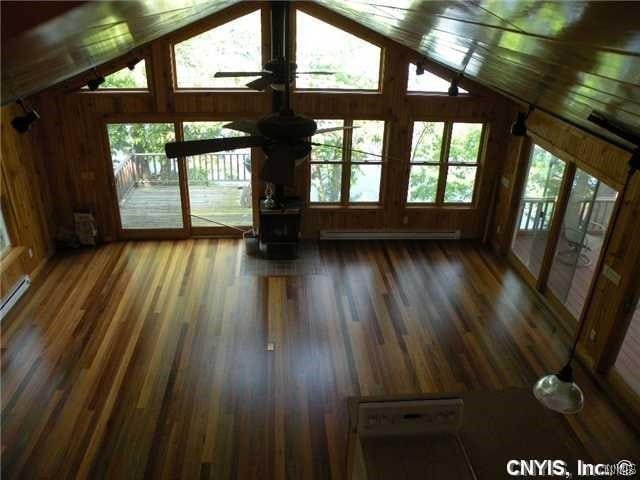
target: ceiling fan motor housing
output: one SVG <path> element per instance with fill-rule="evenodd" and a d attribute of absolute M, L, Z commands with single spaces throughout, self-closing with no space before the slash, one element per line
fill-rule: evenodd
<path fill-rule="evenodd" d="M 317 125 L 314 120 L 294 113 L 290 112 L 272 114 L 261 119 L 257 123 L 257 127 L 261 134 L 268 138 L 276 140 L 293 140 L 307 138 L 313 135 L 317 129 Z"/>

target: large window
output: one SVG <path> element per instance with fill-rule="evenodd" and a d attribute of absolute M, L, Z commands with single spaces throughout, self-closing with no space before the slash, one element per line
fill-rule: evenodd
<path fill-rule="evenodd" d="M 332 71 L 335 75 L 300 75 L 296 80 L 296 88 L 307 89 L 342 89 L 365 90 L 378 90 L 379 84 L 381 57 L 381 48 L 300 11 L 296 12 L 296 61 L 299 71 Z"/>
<path fill-rule="evenodd" d="M 385 125 L 384 121 L 370 120 L 318 120 L 318 129 L 345 126 L 357 127 L 351 130 L 331 132 L 314 136 L 313 141 L 324 145 L 313 146 L 310 158 L 310 201 L 314 203 L 352 204 L 357 203 L 376 203 L 380 201 L 380 192 Z"/>
<path fill-rule="evenodd" d="M 425 70 L 420 74 L 417 73 L 417 65 L 410 62 L 408 70 L 408 80 L 407 91 L 410 93 L 447 93 L 450 86 L 450 81 L 442 78 L 426 70 Z M 469 93 L 460 87 L 459 87 L 459 93 Z"/>
<path fill-rule="evenodd" d="M 483 134 L 483 124 L 478 123 L 424 122 L 414 122 L 410 163 L 411 164 L 407 197 L 407 202 L 415 204 L 470 204 L 474 202 L 475 187 L 479 166 Z"/>
<path fill-rule="evenodd" d="M 245 84 L 258 77 L 215 78 L 215 73 L 221 71 L 262 71 L 261 34 L 261 10 L 251 13 L 184 41 L 174 45 L 174 53 L 176 72 L 176 84 L 178 88 L 187 89 L 202 89 L 246 88 Z"/>

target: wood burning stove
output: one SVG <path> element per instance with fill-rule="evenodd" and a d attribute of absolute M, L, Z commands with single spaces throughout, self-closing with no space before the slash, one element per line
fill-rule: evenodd
<path fill-rule="evenodd" d="M 260 204 L 260 227 L 259 231 L 260 249 L 263 254 L 268 258 L 277 259 L 292 259 L 297 257 L 297 253 L 299 238 L 301 213 L 303 206 L 303 202 L 297 197 L 287 197 L 281 200 L 272 208 L 268 208 L 265 204 L 265 199 L 261 199 Z"/>

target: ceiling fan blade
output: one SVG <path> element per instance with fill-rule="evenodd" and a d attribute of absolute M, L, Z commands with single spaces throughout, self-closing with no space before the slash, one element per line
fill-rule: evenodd
<path fill-rule="evenodd" d="M 215 78 L 220 78 L 241 77 L 250 77 L 266 75 L 272 73 L 265 71 L 258 72 L 216 72 L 214 75 Z"/>
<path fill-rule="evenodd" d="M 238 121 L 233 121 L 227 124 L 223 125 L 223 128 L 242 132 L 247 133 L 253 135 L 260 135 L 256 123 L 251 121 L 245 120 L 236 120 Z"/>
<path fill-rule="evenodd" d="M 335 75 L 336 73 L 337 72 L 325 71 L 303 71 L 301 72 L 294 72 L 297 74 L 318 75 Z"/>
<path fill-rule="evenodd" d="M 252 89 L 260 91 L 264 90 L 273 82 L 273 77 L 270 73 L 269 75 L 264 75 L 246 84 L 246 86 Z"/>
<path fill-rule="evenodd" d="M 386 155 L 382 155 L 355 149 L 352 148 L 351 151 L 354 152 L 361 153 L 366 155 L 383 159 L 392 159 L 399 160 L 392 157 Z M 309 145 L 327 147 L 339 150 L 342 150 L 342 147 L 334 145 L 315 142 L 308 142 Z"/>
<path fill-rule="evenodd" d="M 316 130 L 314 134 L 313 135 L 321 134 L 336 131 L 340 131 L 350 129 L 360 128 L 357 126 L 344 126 L 342 127 L 333 127 L 321 129 Z"/>
<path fill-rule="evenodd" d="M 242 137 L 236 137 L 209 139 L 177 142 L 172 142 L 165 144 L 165 150 L 167 158 L 173 158 L 191 156 L 222 151 L 261 146 L 265 143 L 266 139 L 261 136 L 244 136 Z"/>

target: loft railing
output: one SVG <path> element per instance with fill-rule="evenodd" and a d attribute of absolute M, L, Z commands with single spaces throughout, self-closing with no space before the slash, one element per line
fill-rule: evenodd
<path fill-rule="evenodd" d="M 114 168 L 114 177 L 118 199 L 122 199 L 134 188 L 140 183 L 149 184 L 165 184 L 176 185 L 179 181 L 178 159 L 168 159 L 163 153 L 138 153 L 132 155 Z M 207 185 L 211 183 L 246 183 L 251 181 L 250 160 L 250 154 L 238 153 L 212 153 L 187 158 L 188 179 L 190 185 Z"/>
<path fill-rule="evenodd" d="M 556 201 L 554 197 L 539 198 L 525 197 L 522 202 L 517 223 L 520 232 L 530 232 L 545 231 L 549 230 L 555 209 Z M 588 219 L 589 225 L 587 231 L 593 234 L 602 234 L 612 213 L 616 199 L 615 197 L 593 199 L 578 201 L 577 209 L 578 211 L 576 217 L 579 222 L 586 222 Z M 584 228 L 584 225 L 576 225 L 576 228 Z"/>

